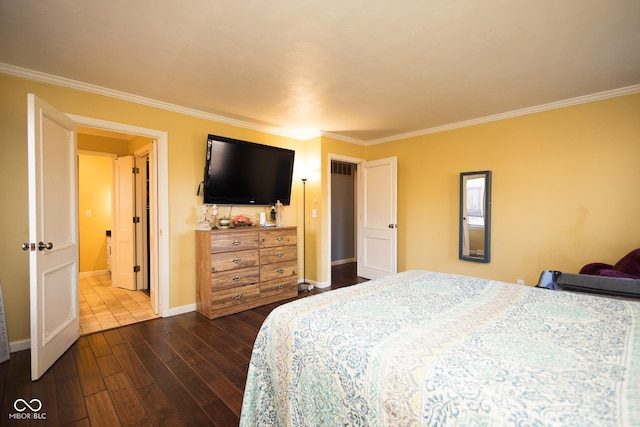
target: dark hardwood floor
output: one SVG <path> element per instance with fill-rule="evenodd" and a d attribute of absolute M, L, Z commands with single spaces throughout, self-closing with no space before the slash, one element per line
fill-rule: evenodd
<path fill-rule="evenodd" d="M 210 321 L 194 312 L 168 318 L 157 319 L 83 336 L 36 382 L 30 382 L 30 351 L 12 353 L 10 361 L 0 364 L 0 425 L 95 426 L 238 426 L 247 370 L 255 337 L 266 316 L 281 303 L 276 303 Z M 318 289 L 298 294 L 300 298 L 365 281 L 356 277 L 355 264 L 344 264 L 333 268 L 330 288 Z"/>

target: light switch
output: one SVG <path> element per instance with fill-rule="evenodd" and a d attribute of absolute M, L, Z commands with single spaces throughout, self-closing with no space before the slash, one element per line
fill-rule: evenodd
<path fill-rule="evenodd" d="M 316 218 L 317 216 L 317 211 L 316 209 L 312 209 L 311 214 L 312 218 Z"/>

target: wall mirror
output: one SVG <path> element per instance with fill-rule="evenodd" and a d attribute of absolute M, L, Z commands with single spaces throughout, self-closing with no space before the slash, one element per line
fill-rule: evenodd
<path fill-rule="evenodd" d="M 486 263 L 490 261 L 491 186 L 491 171 L 478 171 L 474 172 L 464 172 L 460 174 L 460 190 L 459 247 L 459 259 Z"/>

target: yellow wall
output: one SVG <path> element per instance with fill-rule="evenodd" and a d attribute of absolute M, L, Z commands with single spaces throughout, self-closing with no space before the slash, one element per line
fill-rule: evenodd
<path fill-rule="evenodd" d="M 129 142 L 123 139 L 118 139 L 101 136 L 79 133 L 77 136 L 77 150 L 89 151 L 113 154 L 117 156 L 124 156 L 130 154 L 129 146 Z"/>
<path fill-rule="evenodd" d="M 79 216 L 79 250 L 80 272 L 102 271 L 107 269 L 106 230 L 111 230 L 111 207 L 113 158 L 106 156 L 87 155 L 81 154 L 78 158 L 78 194 Z"/>
<path fill-rule="evenodd" d="M 512 282 L 523 278 L 526 284 L 535 285 L 542 270 L 548 268 L 577 273 L 582 265 L 592 261 L 615 262 L 632 249 L 640 247 L 637 218 L 640 207 L 640 93 L 561 109 L 368 147 L 367 160 L 393 156 L 398 156 L 398 270 L 424 269 L 465 274 Z M 483 264 L 458 260 L 459 172 L 493 170 L 491 263 Z"/>

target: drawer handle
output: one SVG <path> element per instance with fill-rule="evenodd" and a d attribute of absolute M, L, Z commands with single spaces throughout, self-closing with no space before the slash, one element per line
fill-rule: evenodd
<path fill-rule="evenodd" d="M 282 257 L 283 255 L 283 253 L 279 252 L 275 255 L 278 257 Z"/>
<path fill-rule="evenodd" d="M 276 240 L 280 242 L 281 241 L 284 239 L 280 236 L 279 236 L 275 238 L 277 239 Z"/>
<path fill-rule="evenodd" d="M 236 276 L 231 279 L 235 282 L 237 282 L 241 280 L 241 276 Z"/>
<path fill-rule="evenodd" d="M 242 294 L 234 294 L 233 297 L 234 300 L 239 300 L 241 298 Z"/>
<path fill-rule="evenodd" d="M 278 286 L 277 284 L 277 289 L 282 289 L 284 288 L 284 284 L 279 284 Z"/>
<path fill-rule="evenodd" d="M 237 246 L 241 244 L 241 241 L 237 240 L 234 240 L 232 243 L 232 245 Z"/>
<path fill-rule="evenodd" d="M 280 268 L 281 269 L 277 269 L 276 272 L 281 274 L 284 273 L 284 269 Z"/>
<path fill-rule="evenodd" d="M 237 264 L 241 262 L 241 259 L 239 258 L 235 258 L 234 257 L 233 262 Z"/>

